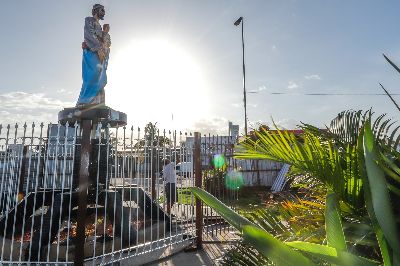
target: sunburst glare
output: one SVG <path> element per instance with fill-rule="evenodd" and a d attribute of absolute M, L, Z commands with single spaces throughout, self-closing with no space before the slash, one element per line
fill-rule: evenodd
<path fill-rule="evenodd" d="M 108 81 L 107 100 L 107 105 L 117 107 L 127 113 L 131 122 L 135 124 L 142 124 L 152 121 L 167 127 L 173 126 L 182 128 L 187 127 L 195 120 L 207 115 L 208 106 L 206 81 L 199 61 L 186 50 L 173 42 L 166 40 L 154 39 L 152 40 L 134 40 L 128 45 L 111 56 Z"/>

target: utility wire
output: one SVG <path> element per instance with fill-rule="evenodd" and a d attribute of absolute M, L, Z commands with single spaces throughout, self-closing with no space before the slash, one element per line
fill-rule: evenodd
<path fill-rule="evenodd" d="M 270 92 L 266 94 L 275 95 L 297 95 L 316 96 L 386 96 L 386 94 L 382 93 L 300 93 L 280 92 Z M 255 91 L 251 91 L 247 93 L 251 93 L 255 94 L 260 92 Z M 391 93 L 391 95 L 400 95 L 400 94 Z"/>

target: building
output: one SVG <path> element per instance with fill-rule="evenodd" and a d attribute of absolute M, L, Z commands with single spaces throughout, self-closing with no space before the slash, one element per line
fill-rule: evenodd
<path fill-rule="evenodd" d="M 239 125 L 233 125 L 233 123 L 231 122 L 228 123 L 229 127 L 228 136 L 238 138 L 239 136 Z"/>

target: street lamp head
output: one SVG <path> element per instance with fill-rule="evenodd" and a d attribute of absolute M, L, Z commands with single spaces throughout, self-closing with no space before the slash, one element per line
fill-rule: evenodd
<path fill-rule="evenodd" d="M 234 22 L 235 27 L 236 26 L 239 26 L 243 19 L 243 17 L 240 17 L 239 19 Z"/>

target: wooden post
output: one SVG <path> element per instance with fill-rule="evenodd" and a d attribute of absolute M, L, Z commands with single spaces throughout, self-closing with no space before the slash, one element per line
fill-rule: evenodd
<path fill-rule="evenodd" d="M 202 188 L 202 180 L 201 157 L 201 136 L 199 132 L 195 132 L 194 135 L 194 155 L 193 153 L 194 166 L 195 186 L 201 188 Z M 196 243 L 197 249 L 202 249 L 202 245 L 203 217 L 202 204 L 200 199 L 196 198 L 196 231 L 197 241 Z"/>
<path fill-rule="evenodd" d="M 85 223 L 87 211 L 87 200 L 89 180 L 89 171 L 91 148 L 91 142 L 90 135 L 91 137 L 92 120 L 82 120 L 81 124 L 82 128 L 81 151 L 80 163 L 79 172 L 79 196 L 78 203 L 79 201 L 77 224 L 77 233 L 75 243 L 75 254 L 74 265 L 83 266 L 84 258 L 85 231 Z"/>

